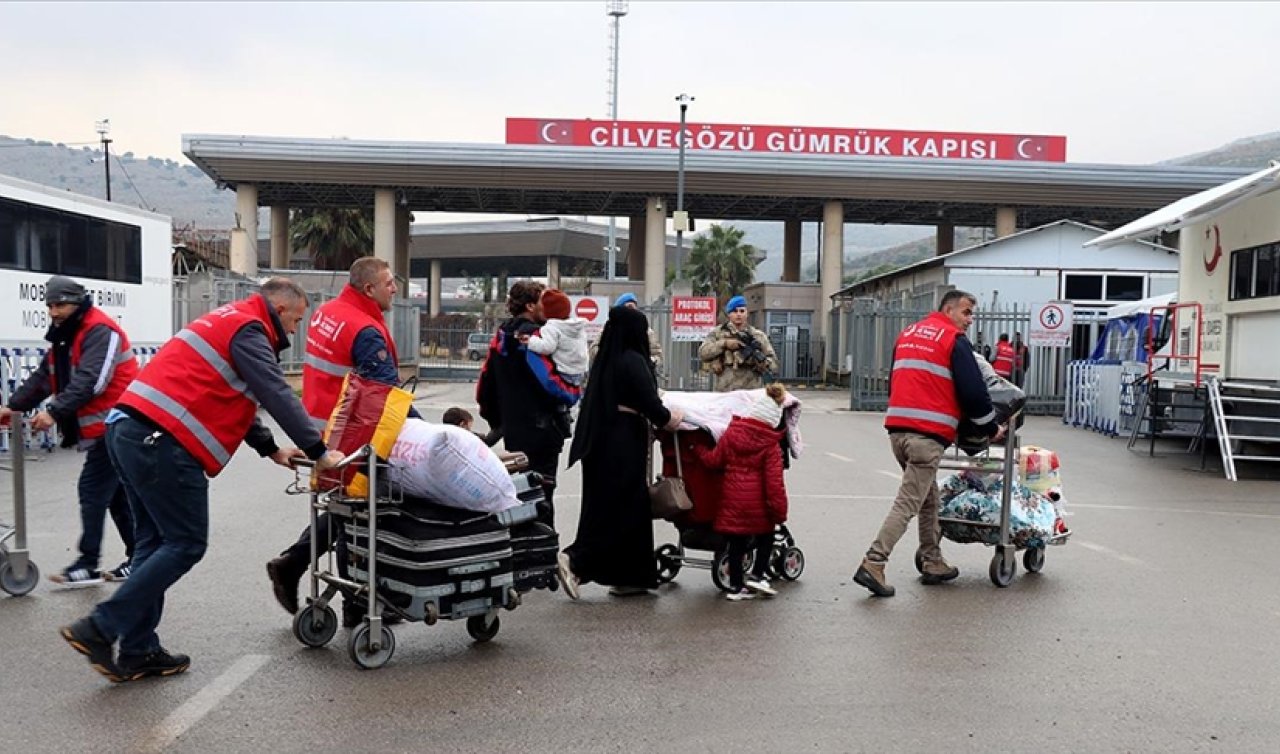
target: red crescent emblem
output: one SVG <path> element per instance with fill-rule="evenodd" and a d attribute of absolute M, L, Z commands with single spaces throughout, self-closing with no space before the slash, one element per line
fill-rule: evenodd
<path fill-rule="evenodd" d="M 1218 227 L 1215 223 L 1211 228 L 1214 238 L 1214 246 L 1212 256 L 1209 256 L 1207 252 L 1203 255 L 1203 261 L 1207 274 L 1211 275 L 1215 270 L 1223 254 L 1222 248 L 1220 242 L 1220 232 Z M 1206 239 L 1210 234 L 1210 229 L 1205 231 Z"/>

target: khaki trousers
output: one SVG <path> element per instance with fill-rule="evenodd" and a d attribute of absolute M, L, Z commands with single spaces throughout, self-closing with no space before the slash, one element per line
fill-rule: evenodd
<path fill-rule="evenodd" d="M 895 545 L 904 534 L 912 518 L 918 516 L 919 538 L 919 551 L 925 563 L 942 561 L 938 518 L 939 500 L 936 477 L 944 449 L 937 441 L 916 433 L 900 432 L 889 435 L 892 451 L 903 472 L 900 488 L 893 504 L 867 554 L 870 560 L 887 561 Z"/>

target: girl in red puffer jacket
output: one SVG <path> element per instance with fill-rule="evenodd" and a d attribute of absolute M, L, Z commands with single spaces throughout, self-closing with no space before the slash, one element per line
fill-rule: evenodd
<path fill-rule="evenodd" d="M 786 396 L 784 386 L 776 383 L 766 387 L 766 394 L 752 408 L 747 417 L 734 416 L 726 431 L 712 450 L 695 449 L 702 463 L 709 469 L 725 469 L 722 503 L 712 528 L 727 538 L 730 592 L 725 596 L 732 601 L 751 599 L 757 594 L 772 596 L 777 593 L 769 584 L 766 574 L 772 548 L 775 528 L 786 521 L 788 504 L 784 483 L 781 441 L 782 404 Z M 751 576 L 744 579 L 743 558 L 754 548 L 755 558 Z"/>

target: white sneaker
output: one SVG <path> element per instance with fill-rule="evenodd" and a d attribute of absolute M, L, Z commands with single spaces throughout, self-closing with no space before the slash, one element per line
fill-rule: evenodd
<path fill-rule="evenodd" d="M 744 581 L 745 587 L 752 592 L 768 597 L 772 597 L 777 595 L 777 590 L 772 587 L 767 579 L 751 577 L 747 577 Z"/>
<path fill-rule="evenodd" d="M 730 601 L 745 601 L 755 599 L 756 594 L 746 589 L 739 589 L 741 590 L 727 592 L 724 598 Z"/>
<path fill-rule="evenodd" d="M 571 566 L 571 562 L 568 556 L 565 552 L 559 552 L 557 559 L 558 573 L 561 584 L 563 585 L 567 596 L 573 600 L 578 600 L 580 596 L 579 584 L 579 580 L 573 572 Z"/>

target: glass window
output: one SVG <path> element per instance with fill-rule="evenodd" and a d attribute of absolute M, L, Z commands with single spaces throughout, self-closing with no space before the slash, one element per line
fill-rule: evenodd
<path fill-rule="evenodd" d="M 1106 277 L 1106 301 L 1137 301 L 1143 299 L 1144 278 L 1140 275 L 1112 275 Z"/>
<path fill-rule="evenodd" d="M 1098 301 L 1103 300 L 1103 276 L 1098 274 L 1093 275 L 1067 274 L 1064 281 L 1064 298 L 1071 300 L 1085 300 Z"/>
<path fill-rule="evenodd" d="M 1253 296 L 1260 297 L 1278 295 L 1280 291 L 1274 287 L 1273 279 L 1278 260 L 1276 255 L 1279 250 L 1275 244 L 1257 249 L 1255 256 L 1255 271 L 1253 291 Z"/>
<path fill-rule="evenodd" d="M 33 218 L 30 239 L 30 269 L 35 272 L 56 273 L 60 272 L 61 258 L 67 226 L 50 213 L 32 212 Z"/>
<path fill-rule="evenodd" d="M 1231 258 L 1231 276 L 1230 283 L 1229 300 L 1249 299 L 1252 295 L 1253 261 L 1253 249 L 1247 249 L 1233 252 Z"/>
<path fill-rule="evenodd" d="M 28 228 L 23 207 L 0 200 L 0 267 L 7 267 L 17 269 L 26 269 L 27 265 Z"/>

